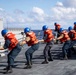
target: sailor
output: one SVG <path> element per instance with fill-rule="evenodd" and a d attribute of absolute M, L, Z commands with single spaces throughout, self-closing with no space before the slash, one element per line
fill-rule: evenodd
<path fill-rule="evenodd" d="M 7 56 L 7 61 L 8 65 L 5 69 L 4 67 L 5 73 L 4 71 L 5 74 L 10 73 L 12 73 L 13 69 L 12 71 L 12 67 L 14 67 L 14 60 L 21 50 L 21 48 L 19 42 L 15 36 L 16 35 L 11 32 L 8 32 L 8 30 L 4 29 L 1 31 L 1 33 L 4 38 L 5 42 L 3 47 L 0 47 L 0 50 L 8 49 L 10 51 Z"/>
<path fill-rule="evenodd" d="M 69 26 L 68 29 L 68 34 L 70 38 L 71 42 L 72 42 L 73 35 L 73 31 L 74 31 L 72 26 Z M 75 53 L 74 47 L 73 46 L 69 48 L 69 51 L 68 56 L 71 57 L 72 53 L 74 52 Z M 73 52 L 72 52 L 72 51 L 73 51 Z"/>
<path fill-rule="evenodd" d="M 54 23 L 55 29 L 55 30 L 57 33 L 57 37 L 59 37 L 60 32 L 59 31 L 61 27 L 61 25 L 56 23 Z"/>
<path fill-rule="evenodd" d="M 73 33 L 75 30 L 71 27 L 73 26 L 69 26 L 68 29 L 68 34 L 71 40 L 73 39 Z"/>
<path fill-rule="evenodd" d="M 69 33 L 68 33 L 71 39 L 71 43 L 70 47 L 76 54 L 76 52 L 73 47 L 76 43 L 76 24 L 74 22 L 74 29 L 70 27 L 67 29 L 69 29 Z"/>
<path fill-rule="evenodd" d="M 42 40 L 40 41 L 46 43 L 46 45 L 43 52 L 44 54 L 44 58 L 45 60 L 41 63 L 44 64 L 48 64 L 49 61 L 53 61 L 53 59 L 51 55 L 50 49 L 51 49 L 54 43 L 53 40 L 54 36 L 51 29 L 49 29 L 47 25 L 44 25 L 42 28 L 43 32 L 44 30 L 44 35 Z"/>
<path fill-rule="evenodd" d="M 24 67 L 24 69 L 28 69 L 32 68 L 32 56 L 35 51 L 38 50 L 39 46 L 38 40 L 34 32 L 30 30 L 31 29 L 27 27 L 24 29 L 24 34 L 25 32 L 26 36 L 25 40 L 21 42 L 21 45 L 26 44 L 30 47 L 28 49 L 25 53 L 26 58 L 27 62 L 26 65 L 28 66 Z"/>
<path fill-rule="evenodd" d="M 60 36 L 60 32 L 59 31 L 61 27 L 61 25 L 56 23 L 55 21 L 54 25 L 55 27 L 55 31 L 57 35 L 55 36 L 58 37 Z M 60 42 L 58 41 L 60 40 L 56 40 L 56 43 Z"/>
<path fill-rule="evenodd" d="M 60 40 L 63 44 L 64 42 L 62 49 L 63 53 L 63 57 L 64 59 L 68 59 L 68 51 L 70 47 L 71 42 L 70 39 L 70 38 L 67 31 L 66 31 L 62 28 L 60 28 L 59 33 L 60 31 L 60 36 L 54 40 Z"/>

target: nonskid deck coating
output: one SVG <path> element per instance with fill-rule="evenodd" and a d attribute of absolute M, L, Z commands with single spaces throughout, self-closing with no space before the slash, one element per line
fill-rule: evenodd
<path fill-rule="evenodd" d="M 62 45 L 61 44 L 57 45 L 54 45 L 52 49 L 51 48 L 52 55 L 54 59 L 54 61 L 50 62 L 48 63 L 50 64 L 42 64 L 40 63 L 44 60 L 43 57 L 43 50 L 45 46 L 45 44 L 40 44 L 39 50 L 38 50 L 33 54 L 33 58 L 32 62 L 33 60 L 33 65 L 31 69 L 23 69 L 25 66 L 26 59 L 25 56 L 25 52 L 28 48 L 28 46 L 24 46 L 24 47 L 16 58 L 15 60 L 15 64 L 16 66 L 17 67 L 13 68 L 13 73 L 9 74 L 10 75 L 76 75 L 76 59 L 62 60 L 59 58 L 59 53 L 63 53 L 61 52 L 62 50 Z M 4 57 L 0 57 L 0 75 L 3 75 L 3 70 L 2 70 L 7 64 L 7 57 L 6 56 Z"/>

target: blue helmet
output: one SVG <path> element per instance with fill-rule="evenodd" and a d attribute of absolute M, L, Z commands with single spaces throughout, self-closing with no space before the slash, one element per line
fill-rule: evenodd
<path fill-rule="evenodd" d="M 3 36 L 9 31 L 5 29 L 1 31 L 1 35 Z"/>
<path fill-rule="evenodd" d="M 26 27 L 24 30 L 24 33 L 30 32 L 30 28 Z"/>
<path fill-rule="evenodd" d="M 74 25 L 76 25 L 76 22 L 74 22 Z"/>
<path fill-rule="evenodd" d="M 54 25 L 58 24 L 56 23 L 55 21 Z"/>
<path fill-rule="evenodd" d="M 45 24 L 42 28 L 43 31 L 48 29 L 48 26 L 46 25 Z"/>
<path fill-rule="evenodd" d="M 61 27 L 59 31 L 60 33 L 65 29 L 62 28 Z"/>
<path fill-rule="evenodd" d="M 68 28 L 68 32 L 69 31 L 73 29 L 72 26 L 69 26 Z"/>

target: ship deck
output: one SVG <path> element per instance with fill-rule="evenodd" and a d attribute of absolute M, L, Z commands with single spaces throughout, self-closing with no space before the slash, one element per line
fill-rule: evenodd
<path fill-rule="evenodd" d="M 44 59 L 43 56 L 43 50 L 45 46 L 45 44 L 40 44 L 40 46 L 38 50 L 34 52 L 33 57 L 33 61 L 32 59 L 33 64 L 31 69 L 23 69 L 25 66 L 26 60 L 25 56 L 25 52 L 28 48 L 29 47 L 25 45 L 25 47 L 24 45 L 21 51 L 18 56 L 17 56 L 15 60 L 15 65 L 14 63 L 15 67 L 14 69 L 13 67 L 13 73 L 9 74 L 12 75 L 76 75 L 76 56 L 75 55 L 70 58 L 72 59 L 65 60 L 61 60 L 62 56 L 62 44 L 57 44 L 52 47 L 51 51 L 53 59 L 53 61 L 52 61 L 47 64 L 41 64 Z M 4 75 L 3 74 L 4 71 L 2 69 L 7 66 L 7 56 L 3 56 L 5 57 L 0 57 L 0 75 Z"/>

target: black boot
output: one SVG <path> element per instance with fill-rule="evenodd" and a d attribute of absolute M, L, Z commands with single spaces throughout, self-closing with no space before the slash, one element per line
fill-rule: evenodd
<path fill-rule="evenodd" d="M 12 67 L 11 66 L 7 66 L 7 67 L 3 69 L 5 70 L 4 74 L 12 73 L 13 71 L 12 72 Z"/>
<path fill-rule="evenodd" d="M 49 55 L 48 61 L 53 61 L 53 59 L 51 53 Z"/>
<path fill-rule="evenodd" d="M 42 64 L 48 64 L 50 62 L 46 61 L 43 61 Z"/>
<path fill-rule="evenodd" d="M 53 61 L 53 58 L 48 58 L 48 61 Z"/>
<path fill-rule="evenodd" d="M 25 64 L 26 65 L 28 65 L 27 61 Z M 32 66 L 32 61 L 30 63 Z"/>
<path fill-rule="evenodd" d="M 18 65 L 13 65 L 10 67 L 14 68 Z M 3 69 L 3 70 L 7 70 L 9 66 L 8 66 Z"/>
<path fill-rule="evenodd" d="M 44 64 L 48 64 L 49 62 L 47 58 L 41 63 Z"/>
<path fill-rule="evenodd" d="M 66 60 L 68 60 L 68 58 L 66 54 L 63 59 Z"/>
<path fill-rule="evenodd" d="M 32 64 L 31 63 L 33 62 L 30 62 L 25 64 L 28 66 L 24 67 L 24 69 L 31 69 L 32 68 Z"/>
<path fill-rule="evenodd" d="M 3 70 L 7 70 L 8 68 L 8 66 L 3 69 Z"/>
<path fill-rule="evenodd" d="M 24 69 L 31 69 L 33 67 L 30 65 L 26 65 L 28 66 L 24 67 Z"/>

